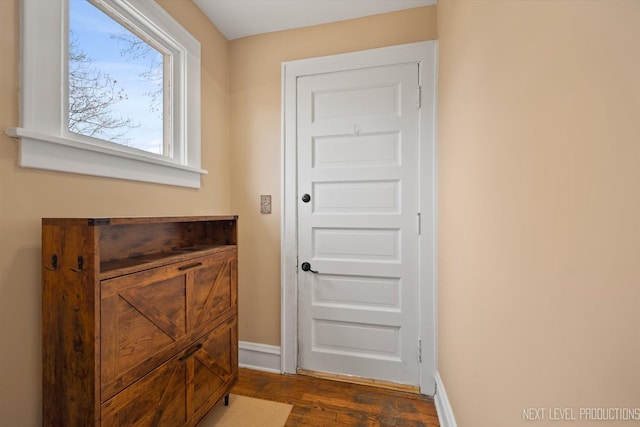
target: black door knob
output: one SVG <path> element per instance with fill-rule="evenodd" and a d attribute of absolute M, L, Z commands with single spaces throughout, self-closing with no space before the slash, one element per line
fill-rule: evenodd
<path fill-rule="evenodd" d="M 308 271 L 314 273 L 318 273 L 318 271 L 315 271 L 311 269 L 311 267 L 310 263 L 306 262 L 303 262 L 301 266 L 301 269 L 306 272 Z"/>
<path fill-rule="evenodd" d="M 304 203 L 308 203 L 311 199 L 310 195 L 309 194 L 305 194 L 302 196 L 302 200 Z"/>

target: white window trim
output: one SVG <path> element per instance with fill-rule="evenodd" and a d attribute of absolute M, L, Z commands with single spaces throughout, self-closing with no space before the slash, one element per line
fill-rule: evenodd
<path fill-rule="evenodd" d="M 148 35 L 161 40 L 163 46 L 169 46 L 174 59 L 172 63 L 171 124 L 173 141 L 176 146 L 173 158 L 156 155 L 105 141 L 68 132 L 66 114 L 67 53 L 68 49 L 67 0 L 48 1 L 34 0 L 22 0 L 22 20 L 21 30 L 22 52 L 21 75 L 21 127 L 6 129 L 7 134 L 20 140 L 20 166 L 24 167 L 190 187 L 200 189 L 200 177 L 208 171 L 201 169 L 200 144 L 200 43 L 153 0 L 92 0 L 114 10 Z"/>

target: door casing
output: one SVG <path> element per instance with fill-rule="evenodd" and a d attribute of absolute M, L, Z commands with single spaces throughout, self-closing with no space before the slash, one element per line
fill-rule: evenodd
<path fill-rule="evenodd" d="M 437 298 L 436 227 L 437 156 L 436 145 L 437 132 L 436 125 L 437 65 L 437 41 L 421 42 L 343 54 L 286 62 L 282 64 L 282 167 L 281 192 L 282 196 L 281 239 L 281 371 L 285 373 L 295 373 L 297 368 L 298 342 L 298 299 L 297 294 L 298 272 L 297 177 L 296 83 L 298 77 L 339 71 L 404 63 L 419 63 L 420 87 L 422 92 L 420 118 L 420 168 L 419 175 L 421 224 L 420 247 L 420 295 L 419 338 L 421 342 L 420 389 L 423 394 L 431 395 L 435 394 L 435 375 L 437 367 Z"/>

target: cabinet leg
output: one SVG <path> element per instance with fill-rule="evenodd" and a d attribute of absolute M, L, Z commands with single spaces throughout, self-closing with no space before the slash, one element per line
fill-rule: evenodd
<path fill-rule="evenodd" d="M 226 394 L 224 400 L 224 404 L 225 406 L 229 406 L 229 394 Z"/>

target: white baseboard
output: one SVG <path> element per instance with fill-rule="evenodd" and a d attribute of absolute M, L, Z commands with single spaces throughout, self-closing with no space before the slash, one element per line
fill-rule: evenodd
<path fill-rule="evenodd" d="M 441 427 L 457 427 L 457 424 L 443 383 L 438 371 L 435 375 L 436 384 L 435 405 Z"/>
<path fill-rule="evenodd" d="M 239 366 L 246 368 L 274 373 L 281 373 L 281 350 L 279 346 L 275 346 L 263 344 L 240 341 L 239 344 Z"/>

